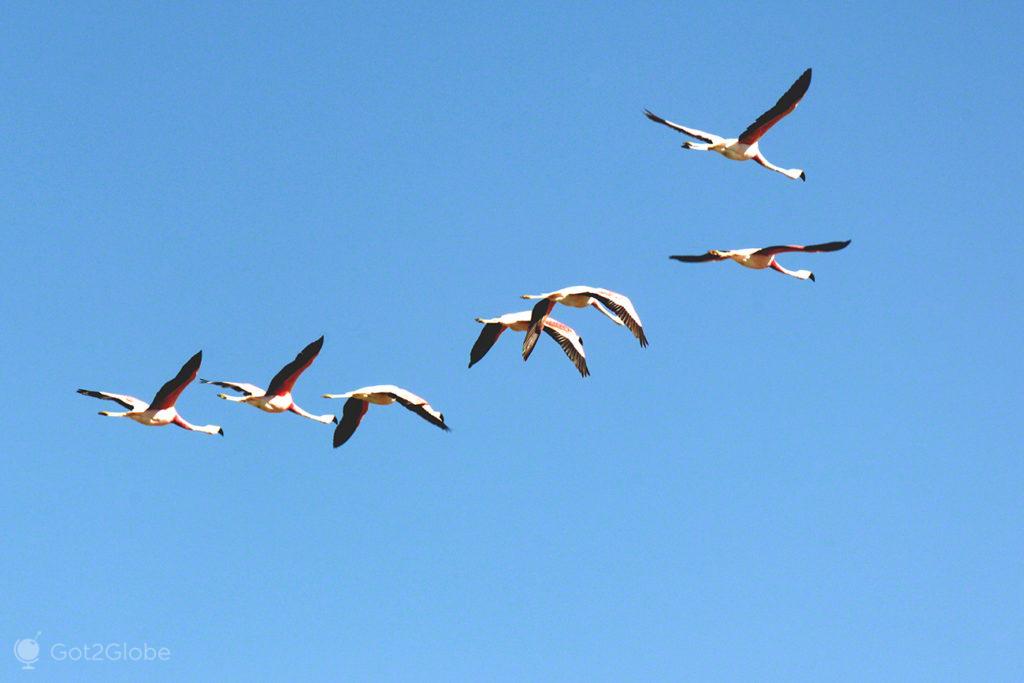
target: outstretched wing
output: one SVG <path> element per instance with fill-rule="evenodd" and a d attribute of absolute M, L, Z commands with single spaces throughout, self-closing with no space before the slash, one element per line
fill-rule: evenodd
<path fill-rule="evenodd" d="M 584 347 L 582 338 L 570 327 L 549 317 L 544 324 L 544 332 L 557 342 L 565 354 L 572 362 L 583 377 L 589 376 L 589 370 L 587 366 Z"/>
<path fill-rule="evenodd" d="M 283 395 L 291 391 L 298 378 L 310 365 L 320 352 L 325 338 L 321 337 L 308 345 L 297 355 L 295 359 L 282 368 L 272 379 L 265 395 Z"/>
<path fill-rule="evenodd" d="M 345 443 L 353 434 L 359 425 L 369 406 L 369 402 L 356 398 L 349 398 L 345 403 L 343 407 L 343 414 L 334 432 L 333 439 L 333 447 L 336 448 Z"/>
<path fill-rule="evenodd" d="M 202 351 L 199 351 L 184 364 L 175 377 L 164 384 L 151 401 L 149 408 L 155 410 L 162 410 L 173 406 L 181 393 L 195 378 L 202 361 Z"/>
<path fill-rule="evenodd" d="M 604 289 L 595 289 L 587 293 L 607 307 L 620 319 L 639 341 L 642 347 L 646 347 L 648 342 L 638 315 L 630 299 L 624 295 Z"/>
<path fill-rule="evenodd" d="M 240 393 L 245 396 L 261 396 L 265 394 L 262 389 L 252 384 L 226 381 L 212 381 L 200 378 L 200 382 L 229 389 Z"/>
<path fill-rule="evenodd" d="M 723 260 L 727 257 L 715 255 L 709 252 L 699 255 L 673 255 L 669 257 L 671 259 L 691 263 L 715 261 Z"/>
<path fill-rule="evenodd" d="M 555 305 L 553 301 L 542 299 L 532 308 L 530 323 L 525 336 L 522 349 L 523 361 L 528 360 L 539 338 L 545 320 Z"/>
<path fill-rule="evenodd" d="M 450 431 L 450 429 L 445 423 L 443 414 L 435 409 L 424 399 L 406 390 L 396 387 L 388 393 L 398 402 L 408 409 L 417 414 L 429 422 L 445 431 Z"/>
<path fill-rule="evenodd" d="M 804 246 L 800 245 L 779 245 L 762 248 L 753 253 L 756 255 L 771 255 L 788 252 L 829 252 L 841 250 L 850 244 L 852 240 L 845 240 Z"/>
<path fill-rule="evenodd" d="M 133 412 L 140 412 L 145 410 L 149 407 L 145 402 L 133 396 L 116 394 L 92 390 L 78 389 L 76 393 L 96 398 L 115 402 Z"/>
<path fill-rule="evenodd" d="M 724 139 L 716 135 L 695 129 L 682 126 L 662 118 L 645 109 L 644 112 L 645 116 L 651 120 L 666 126 L 686 135 L 710 144 L 718 144 L 724 142 Z"/>
<path fill-rule="evenodd" d="M 811 81 L 812 69 L 808 68 L 792 85 L 782 96 L 773 107 L 764 113 L 739 136 L 739 142 L 745 144 L 752 144 L 758 140 L 773 126 L 784 117 L 793 111 L 807 91 Z"/>
<path fill-rule="evenodd" d="M 483 328 L 478 338 L 471 349 L 469 367 L 481 360 L 495 343 L 505 329 L 505 326 L 499 323 L 486 323 Z"/>

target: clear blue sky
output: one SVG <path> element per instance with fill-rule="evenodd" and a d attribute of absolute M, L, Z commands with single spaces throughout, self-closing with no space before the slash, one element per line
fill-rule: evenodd
<path fill-rule="evenodd" d="M 1021 368 L 1022 156 L 1016 134 L 1024 107 L 1019 7 L 885 3 L 748 6 L 425 5 L 401 8 L 102 4 L 8 5 L 0 31 L 0 171 L 5 371 L 0 580 L 0 678 L 14 680 L 782 680 L 1020 680 L 1024 677 Z M 325 333 L 324 351 L 295 389 L 310 412 L 341 411 L 319 394 L 391 382 L 426 396 L 455 430 L 447 435 L 398 407 L 372 409 L 349 444 L 332 451 L 328 426 L 218 401 L 211 387 L 191 386 L 178 403 L 188 420 L 223 424 L 224 439 L 104 419 L 78 386 L 149 396 L 201 347 L 204 376 L 264 383 L 301 348 Z M 632 296 L 652 342 L 648 350 L 593 311 L 558 311 L 586 340 L 592 376 L 585 381 L 546 339 L 527 365 L 507 337 L 475 368 L 465 368 L 482 317 L 526 308 L 518 295 L 578 284 L 603 286 Z M 739 133 L 809 65 L 815 77 L 804 103 L 763 140 L 774 163 L 807 169 L 807 183 L 679 147 L 682 138 L 643 119 L 643 108 L 722 135 Z M 817 284 L 724 264 L 684 265 L 666 259 L 672 253 L 853 238 L 844 253 L 789 256 L 787 266 L 815 270 Z M 168 646 L 171 662 L 144 664 L 47 661 L 50 645 L 115 641 Z M 44 657 L 33 674 L 20 672 L 10 647 L 40 630 Z"/>

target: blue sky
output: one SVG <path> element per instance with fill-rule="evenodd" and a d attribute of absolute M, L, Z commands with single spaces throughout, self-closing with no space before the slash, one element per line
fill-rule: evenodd
<path fill-rule="evenodd" d="M 914 3 L 724 5 L 420 5 L 412 7 L 81 4 L 8 6 L 0 32 L 0 180 L 5 294 L 0 298 L 6 379 L 2 490 L 3 679 L 48 680 L 1019 680 L 1024 677 L 1021 490 L 1020 379 L 1021 157 L 1012 134 L 1024 104 L 1018 6 Z M 454 429 L 446 435 L 398 407 L 372 409 L 349 444 L 332 451 L 329 427 L 218 401 L 210 387 L 190 386 L 177 405 L 188 420 L 223 424 L 224 439 L 98 418 L 102 403 L 74 394 L 78 386 L 149 396 L 201 347 L 204 376 L 263 383 L 320 333 L 325 350 L 296 386 L 296 398 L 314 414 L 342 408 L 319 394 L 394 382 L 428 398 Z M 580 283 L 631 295 L 652 343 L 647 349 L 593 311 L 557 311 L 585 337 L 592 376 L 584 381 L 547 339 L 524 366 L 516 337 L 504 338 L 477 367 L 465 368 L 481 317 L 527 308 L 517 296 Z M 722 135 L 741 132 L 809 65 L 815 77 L 802 106 L 762 141 L 772 162 L 806 169 L 807 183 L 678 147 L 683 138 L 644 119 L 642 109 Z M 843 253 L 789 256 L 786 266 L 815 270 L 816 284 L 724 264 L 671 263 L 673 252 L 854 239 Z M 170 662 L 53 662 L 50 647 L 111 642 L 168 646 Z M 23 674 L 10 646 L 40 631 L 43 660 Z"/>

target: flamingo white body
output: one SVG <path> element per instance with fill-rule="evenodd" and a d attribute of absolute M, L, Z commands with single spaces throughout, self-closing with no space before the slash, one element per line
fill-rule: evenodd
<path fill-rule="evenodd" d="M 505 330 L 512 330 L 518 332 L 527 332 L 530 326 L 533 311 L 522 311 L 515 313 L 510 313 L 491 319 L 477 318 L 475 320 L 485 325 L 471 351 L 469 368 L 483 358 Z M 583 377 L 589 376 L 583 341 L 574 329 L 548 316 L 543 322 L 543 331 L 558 344 Z M 623 324 L 617 318 L 613 318 L 619 325 Z M 600 306 L 595 300 L 595 307 Z"/>
<path fill-rule="evenodd" d="M 734 261 L 742 266 L 753 269 L 763 269 L 770 268 L 783 274 L 803 280 L 815 281 L 815 276 L 811 270 L 788 270 L 776 261 L 776 256 L 781 253 L 798 252 L 805 252 L 812 253 L 838 251 L 849 245 L 851 241 L 847 240 L 813 245 L 781 245 L 759 248 L 749 248 L 734 250 L 710 250 L 704 254 L 698 255 L 676 255 L 669 258 L 685 262 L 700 262 L 730 260 Z"/>
<path fill-rule="evenodd" d="M 313 415 L 296 404 L 291 392 L 300 375 L 311 365 L 321 350 L 324 338 L 322 336 L 302 349 L 295 359 L 282 368 L 271 381 L 267 391 L 250 383 L 200 379 L 201 382 L 233 390 L 242 395 L 233 396 L 222 393 L 217 396 L 228 401 L 247 404 L 269 413 L 280 413 L 289 411 L 306 418 L 328 425 L 337 421 L 334 415 Z"/>
<path fill-rule="evenodd" d="M 535 295 L 522 295 L 523 299 L 540 300 L 534 307 L 531 313 L 531 319 L 523 345 L 523 359 L 527 360 L 539 338 L 544 323 L 556 303 L 572 307 L 581 308 L 594 307 L 618 325 L 626 326 L 638 340 L 642 347 L 646 347 L 648 342 L 639 317 L 630 299 L 624 295 L 606 289 L 587 286 L 572 286 L 551 292 Z"/>
<path fill-rule="evenodd" d="M 651 120 L 701 141 L 701 143 L 685 142 L 683 148 L 691 150 L 716 152 L 730 159 L 740 161 L 753 160 L 765 168 L 782 174 L 792 179 L 806 180 L 806 173 L 800 168 L 787 169 L 774 165 L 766 159 L 759 149 L 759 140 L 768 130 L 796 108 L 810 85 L 812 70 L 809 68 L 800 76 L 774 106 L 763 114 L 742 133 L 737 138 L 727 138 L 671 122 L 660 117 L 647 110 L 643 113 Z"/>
<path fill-rule="evenodd" d="M 361 422 L 368 409 L 370 404 L 387 405 L 397 402 L 444 431 L 451 431 L 444 421 L 444 415 L 435 409 L 424 399 L 409 391 L 393 385 L 374 385 L 340 394 L 323 394 L 323 398 L 336 399 L 347 399 L 343 407 L 343 413 L 334 433 L 333 444 L 336 449 L 349 439 Z"/>
<path fill-rule="evenodd" d="M 99 411 L 100 416 L 127 418 L 145 426 L 164 426 L 173 424 L 187 430 L 210 434 L 224 434 L 223 429 L 218 425 L 193 425 L 183 418 L 178 412 L 175 406 L 176 401 L 187 385 L 195 379 L 202 360 L 201 350 L 186 362 L 175 377 L 164 384 L 149 404 L 133 396 L 93 390 L 78 389 L 78 393 L 92 397 L 116 402 L 129 410 L 123 412 Z"/>

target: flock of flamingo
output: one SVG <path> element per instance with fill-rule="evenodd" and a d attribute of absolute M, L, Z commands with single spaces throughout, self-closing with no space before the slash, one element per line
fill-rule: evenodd
<path fill-rule="evenodd" d="M 509 313 L 493 318 L 475 318 L 483 327 L 470 352 L 469 368 L 481 360 L 507 329 L 525 333 L 521 351 L 524 361 L 529 358 L 543 331 L 559 345 L 583 378 L 589 375 L 582 338 L 574 329 L 550 317 L 556 304 L 579 308 L 592 307 L 618 325 L 626 327 L 644 348 L 649 344 L 633 302 L 623 294 L 597 287 L 572 286 L 541 294 L 521 296 L 525 299 L 538 301 L 531 310 Z M 371 404 L 388 405 L 397 402 L 442 430 L 449 431 L 443 414 L 415 393 L 393 385 L 369 386 L 339 394 L 322 394 L 326 399 L 345 399 L 340 419 L 332 414 L 315 415 L 299 407 L 291 394 L 296 381 L 320 353 L 324 340 L 323 336 L 308 345 L 273 377 L 265 390 L 250 383 L 200 379 L 204 383 L 230 390 L 235 395 L 217 394 L 223 400 L 250 405 L 268 413 L 290 412 L 323 424 L 334 424 L 333 447 L 338 447 L 351 439 Z M 701 142 L 683 142 L 683 149 L 715 152 L 735 161 L 753 160 L 762 166 L 792 179 L 807 180 L 803 169 L 783 169 L 766 160 L 759 148 L 760 137 L 796 108 L 810 86 L 812 70 L 808 68 L 769 110 L 762 114 L 736 138 L 725 138 L 668 121 L 645 109 L 647 118 Z M 203 358 L 200 350 L 183 365 L 175 377 L 163 384 L 149 404 L 132 396 L 79 388 L 78 393 L 116 403 L 127 409 L 123 412 L 101 411 L 99 415 L 127 418 L 146 426 L 175 425 L 185 429 L 208 434 L 225 434 L 219 425 L 192 425 L 179 414 L 174 404 L 187 386 L 196 378 Z M 712 249 L 700 255 L 674 255 L 669 258 L 687 263 L 730 260 L 750 269 L 770 269 L 803 280 L 816 280 L 811 270 L 788 270 L 776 261 L 779 254 L 791 252 L 827 252 L 840 250 L 851 244 L 848 240 L 809 245 L 786 245 L 730 250 Z"/>

